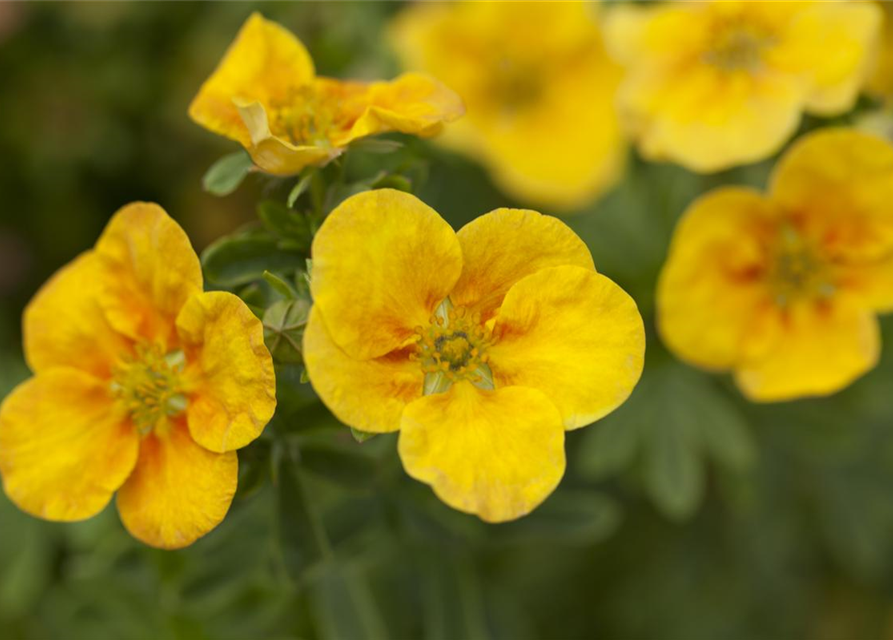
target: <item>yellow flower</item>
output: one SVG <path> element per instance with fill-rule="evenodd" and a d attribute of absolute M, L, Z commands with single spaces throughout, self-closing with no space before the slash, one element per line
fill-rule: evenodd
<path fill-rule="evenodd" d="M 881 10 L 873 4 L 858 2 L 746 2 L 674 3 L 651 7 L 619 7 L 609 15 L 606 33 L 609 51 L 628 69 L 618 96 L 619 108 L 628 128 L 646 159 L 672 161 L 698 172 L 710 172 L 763 159 L 778 151 L 797 129 L 802 111 L 828 117 L 851 109 L 871 69 L 880 25 Z"/>
<path fill-rule="evenodd" d="M 440 138 L 445 145 L 482 160 L 502 188 L 519 199 L 559 209 L 570 209 L 587 204 L 615 183 L 621 172 L 626 151 L 613 103 L 621 72 L 606 56 L 594 4 L 539 2 L 457 2 L 453 3 L 420 3 L 404 12 L 393 25 L 392 39 L 407 68 L 428 71 L 458 91 L 468 107 L 467 115 Z"/>
<path fill-rule="evenodd" d="M 256 165 L 265 172 L 278 175 L 296 174 L 306 166 L 324 164 L 336 157 L 354 140 L 379 133 L 393 131 L 428 136 L 439 133 L 444 124 L 461 116 L 465 108 L 458 96 L 436 80 L 420 74 L 406 74 L 390 82 L 347 82 L 316 76 L 312 60 L 301 42 L 283 27 L 255 13 L 245 23 L 216 70 L 204 84 L 189 108 L 190 117 L 201 126 L 241 143 L 249 152 Z"/>
<path fill-rule="evenodd" d="M 868 90 L 872 93 L 893 102 L 893 3 L 881 1 L 880 5 L 883 9 L 883 21 L 882 34 L 877 64 L 868 85 Z"/>
<path fill-rule="evenodd" d="M 236 450 L 255 440 L 271 417 L 276 404 L 273 362 L 263 343 L 262 326 L 240 299 L 225 292 L 202 293 L 201 266 L 183 230 L 156 204 L 133 203 L 115 214 L 94 248 L 81 255 L 50 279 L 30 303 L 24 314 L 24 348 L 34 376 L 16 388 L 0 405 L 0 471 L 8 497 L 25 512 L 54 521 L 76 521 L 99 513 L 118 490 L 117 505 L 123 523 L 134 537 L 162 549 L 187 546 L 223 520 L 236 490 L 238 467 Z"/>
<path fill-rule="evenodd" d="M 399 432 L 399 453 L 407 473 L 426 483 L 450 506 L 494 522 L 514 519 L 534 509 L 558 484 L 565 468 L 564 430 L 580 428 L 608 414 L 625 400 L 641 375 L 645 342 L 642 320 L 632 299 L 614 283 L 595 271 L 587 246 L 561 221 L 529 210 L 499 209 L 477 219 L 456 232 L 433 210 L 409 194 L 382 189 L 352 196 L 330 214 L 313 241 L 312 307 L 303 345 L 306 367 L 316 392 L 342 422 L 367 432 Z"/>
<path fill-rule="evenodd" d="M 694 201 L 679 223 L 657 289 L 658 328 L 668 346 L 683 359 L 704 368 L 733 371 L 736 382 L 746 396 L 755 401 L 773 401 L 834 393 L 876 365 L 881 344 L 876 314 L 893 308 L 893 146 L 880 138 L 849 129 L 828 129 L 806 136 L 789 150 L 775 169 L 767 195 L 746 188 L 722 187 Z"/>

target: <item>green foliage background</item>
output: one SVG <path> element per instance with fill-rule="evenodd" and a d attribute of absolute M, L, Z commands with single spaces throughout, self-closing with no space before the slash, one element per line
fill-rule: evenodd
<path fill-rule="evenodd" d="M 559 490 L 534 514 L 515 523 L 490 527 L 447 508 L 402 472 L 391 435 L 358 444 L 300 382 L 300 366 L 280 364 L 280 411 L 262 440 L 241 452 L 240 492 L 224 524 L 184 552 L 161 552 L 141 546 L 125 533 L 112 506 L 91 522 L 63 525 L 32 520 L 0 497 L 0 637 L 13 639 L 424 638 L 433 640 L 554 638 L 731 639 L 812 638 L 834 640 L 892 637 L 893 626 L 893 352 L 888 348 L 878 368 L 833 398 L 763 406 L 748 405 L 725 377 L 707 375 L 674 361 L 653 332 L 653 288 L 675 221 L 694 196 L 722 183 L 764 185 L 772 162 L 703 178 L 673 167 L 646 165 L 631 156 L 628 177 L 610 196 L 568 221 L 591 247 L 599 270 L 625 287 L 639 303 L 650 334 L 644 378 L 628 403 L 598 425 L 568 434 L 569 470 Z M 0 4 L 0 397 L 28 374 L 21 356 L 19 318 L 26 301 L 51 273 L 93 243 L 112 212 L 130 200 L 157 200 L 183 224 L 198 249 L 254 219 L 257 201 L 280 193 L 253 176 L 226 199 L 204 194 L 200 182 L 207 167 L 234 147 L 189 123 L 185 108 L 246 16 L 255 7 L 294 30 L 308 46 L 322 75 L 383 78 L 397 71 L 380 31 L 399 4 L 379 3 L 283 4 Z M 413 175 L 418 194 L 456 226 L 498 206 L 519 205 L 496 191 L 478 166 L 421 142 L 410 141 L 395 159 L 359 158 L 351 170 L 408 157 L 427 170 L 427 181 Z M 893 338 L 893 322 L 886 320 L 883 337 Z"/>

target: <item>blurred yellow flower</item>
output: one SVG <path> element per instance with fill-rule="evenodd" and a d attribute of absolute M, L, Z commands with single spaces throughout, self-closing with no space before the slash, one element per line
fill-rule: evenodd
<path fill-rule="evenodd" d="M 694 201 L 678 225 L 657 291 L 658 328 L 667 345 L 681 358 L 704 368 L 734 371 L 735 379 L 744 394 L 754 401 L 774 401 L 834 393 L 877 364 L 880 348 L 877 314 L 893 308 L 893 146 L 879 137 L 847 129 L 828 129 L 806 136 L 788 151 L 775 169 L 767 196 L 746 188 L 722 187 Z"/>
<path fill-rule="evenodd" d="M 411 195 L 391 190 L 377 190 L 353 196 L 331 213 L 313 241 L 312 307 L 303 345 L 309 379 L 324 402 L 344 423 L 367 432 L 399 432 L 399 454 L 409 475 L 431 485 L 437 495 L 450 506 L 493 522 L 511 520 L 530 512 L 555 489 L 565 470 L 564 430 L 580 428 L 608 414 L 626 399 L 641 374 L 645 344 L 643 325 L 634 301 L 614 283 L 595 271 L 587 246 L 561 221 L 528 210 L 500 209 L 482 216 L 455 233 L 436 212 Z"/>
<path fill-rule="evenodd" d="M 880 5 L 883 9 L 883 26 L 879 53 L 876 66 L 868 85 L 868 90 L 872 93 L 893 102 L 893 2 L 881 2 Z"/>
<path fill-rule="evenodd" d="M 617 102 L 626 126 L 647 159 L 673 161 L 697 172 L 710 172 L 763 159 L 778 151 L 797 129 L 803 111 L 829 117 L 851 109 L 873 66 L 882 11 L 873 3 L 855 2 L 714 2 L 676 3 L 644 7 L 621 6 L 610 13 L 606 27 L 607 48 L 627 69 Z"/>
<path fill-rule="evenodd" d="M 202 293 L 201 266 L 183 230 L 156 204 L 135 203 L 122 208 L 109 223 L 93 250 L 84 253 L 52 277 L 29 304 L 24 315 L 25 353 L 34 376 L 16 388 L 0 405 L 0 471 L 8 498 L 26 512 L 48 520 L 71 521 L 89 518 L 102 510 L 118 490 L 117 506 L 123 523 L 134 537 L 161 548 L 183 548 L 211 530 L 224 518 L 236 490 L 238 467 L 236 451 L 258 437 L 276 406 L 273 362 L 263 342 L 262 326 L 240 298 L 225 292 Z"/>
<path fill-rule="evenodd" d="M 245 23 L 216 70 L 202 86 L 189 108 L 189 115 L 199 125 L 242 144 L 260 169 L 271 174 L 288 175 L 298 173 L 306 166 L 324 164 L 341 154 L 347 145 L 358 138 L 391 131 L 427 136 L 438 134 L 444 124 L 461 116 L 465 108 L 458 96 L 439 82 L 425 75 L 407 73 L 390 82 L 372 82 L 342 81 L 316 76 L 312 60 L 301 42 L 283 27 L 255 13 Z"/>
<path fill-rule="evenodd" d="M 505 191 L 522 200 L 560 209 L 571 209 L 589 203 L 617 181 L 624 162 L 625 148 L 614 106 L 615 93 L 620 79 L 620 69 L 607 58 L 596 17 L 597 5 L 581 3 L 529 2 L 459 2 L 451 3 L 418 3 L 399 16 L 392 28 L 392 40 L 407 68 L 430 72 L 456 90 L 467 104 L 467 115 L 440 138 L 445 145 L 480 159 Z"/>

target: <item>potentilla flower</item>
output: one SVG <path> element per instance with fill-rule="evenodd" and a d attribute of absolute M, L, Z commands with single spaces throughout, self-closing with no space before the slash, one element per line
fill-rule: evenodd
<path fill-rule="evenodd" d="M 582 3 L 528 2 L 456 2 L 452 3 L 419 3 L 402 13 L 393 26 L 392 39 L 406 68 L 430 72 L 456 90 L 468 106 L 467 114 L 439 139 L 443 144 L 477 158 L 484 163 L 502 188 L 519 199 L 561 209 L 571 209 L 589 203 L 618 180 L 626 151 L 613 102 L 621 72 L 605 53 L 595 5 Z"/>
<path fill-rule="evenodd" d="M 440 132 L 444 124 L 461 116 L 465 108 L 458 96 L 433 78 L 419 74 L 405 74 L 390 82 L 372 82 L 344 81 L 316 76 L 312 59 L 300 41 L 285 28 L 255 13 L 245 23 L 216 70 L 204 84 L 189 108 L 190 117 L 203 127 L 241 143 L 261 170 L 276 175 L 292 175 L 311 165 L 322 165 L 341 154 L 352 141 L 379 133 L 394 131 L 430 137 Z"/>
<path fill-rule="evenodd" d="M 16 388 L 0 405 L 0 471 L 7 496 L 24 511 L 47 520 L 74 521 L 91 517 L 103 509 L 117 490 L 117 505 L 123 523 L 133 536 L 148 544 L 164 548 L 182 548 L 213 529 L 226 515 L 237 486 L 238 461 L 236 451 L 259 436 L 275 409 L 275 380 L 271 357 L 264 344 L 261 323 L 238 297 L 224 292 L 203 293 L 200 263 L 183 230 L 156 204 L 133 203 L 116 213 L 93 249 L 81 255 L 51 278 L 31 301 L 24 314 L 24 349 L 34 376 Z"/>
<path fill-rule="evenodd" d="M 323 401 L 341 421 L 360 430 L 377 433 L 399 431 L 399 453 L 407 473 L 430 486 L 448 505 L 495 523 L 527 514 L 548 496 L 560 481 L 565 467 L 564 430 L 583 427 L 611 412 L 627 398 L 641 374 L 645 344 L 643 323 L 633 300 L 612 281 L 596 272 L 587 246 L 561 221 L 528 210 L 500 209 L 480 217 L 456 233 L 436 212 L 411 195 L 391 190 L 376 190 L 351 197 L 330 214 L 314 239 L 311 289 L 314 300 L 304 338 L 304 357 L 310 380 Z"/>
<path fill-rule="evenodd" d="M 773 401 L 834 393 L 876 365 L 881 347 L 876 313 L 893 309 L 893 146 L 880 138 L 847 129 L 829 129 L 806 136 L 788 151 L 775 169 L 767 195 L 739 187 L 722 187 L 694 201 L 679 223 L 657 289 L 658 327 L 667 345 L 681 358 L 704 368 L 733 371 L 736 382 L 746 396 L 755 401 Z"/>
<path fill-rule="evenodd" d="M 882 12 L 873 3 L 853 2 L 718 2 L 674 3 L 645 7 L 621 6 L 611 12 L 605 29 L 609 51 L 627 68 L 617 101 L 626 125 L 646 159 L 672 161 L 698 172 L 710 172 L 763 159 L 778 151 L 796 130 L 803 112 L 826 117 L 851 109 L 873 66 Z"/>

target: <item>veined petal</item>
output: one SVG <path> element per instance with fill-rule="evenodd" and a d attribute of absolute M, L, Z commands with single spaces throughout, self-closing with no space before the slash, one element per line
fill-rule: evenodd
<path fill-rule="evenodd" d="M 515 387 L 500 388 L 494 391 L 483 391 L 462 380 L 446 392 L 426 396 L 406 406 L 401 425 L 398 448 L 404 467 L 409 475 L 431 486 L 439 498 L 455 509 L 475 514 L 487 522 L 503 522 L 523 516 L 539 505 L 557 486 L 565 470 L 564 437 L 560 413 L 544 394 L 534 389 Z"/>
<path fill-rule="evenodd" d="M 822 129 L 800 139 L 784 156 L 775 168 L 771 182 L 771 197 L 784 210 L 796 216 L 803 229 L 821 247 L 822 253 L 835 262 L 847 265 L 872 264 L 893 256 L 893 169 L 893 145 L 879 137 L 853 129 Z"/>
<path fill-rule="evenodd" d="M 541 270 L 518 281 L 509 291 L 497 316 L 493 332 L 494 344 L 489 348 L 490 364 L 497 387 L 516 385 L 541 390 L 560 411 L 565 428 L 574 429 L 587 425 L 611 412 L 626 400 L 640 377 L 644 361 L 645 339 L 643 322 L 635 303 L 624 291 L 609 279 L 590 270 L 574 266 L 560 266 Z"/>
<path fill-rule="evenodd" d="M 123 415 L 114 408 L 107 383 L 79 370 L 67 368 L 55 368 L 41 373 L 18 386 L 0 405 L 0 468 L 6 494 L 21 509 L 35 516 L 50 520 L 71 521 L 89 518 L 102 510 L 130 474 L 136 462 L 139 440 L 136 430 Z"/>
<path fill-rule="evenodd" d="M 189 432 L 198 444 L 214 452 L 231 451 L 245 446 L 259 436 L 273 415 L 276 405 L 276 384 L 272 358 L 264 343 L 262 324 L 236 295 L 225 292 L 209 292 L 194 296 L 188 300 L 177 318 L 177 330 L 187 357 L 187 367 L 184 373 L 189 389 L 187 416 Z"/>
<path fill-rule="evenodd" d="M 684 214 L 674 234 L 668 257 L 659 277 L 657 291 L 657 326 L 662 339 L 678 357 L 704 368 L 727 369 L 740 361 L 751 337 L 755 317 L 770 295 L 761 278 L 767 266 L 760 238 L 773 231 L 777 211 L 768 198 L 747 188 L 727 187 L 715 190 L 697 199 Z"/>
<path fill-rule="evenodd" d="M 295 175 L 308 166 L 324 164 L 341 153 L 341 150 L 309 145 L 296 145 L 275 135 L 271 131 L 266 110 L 260 102 L 256 101 L 249 102 L 233 100 L 249 134 L 249 140 L 245 145 L 255 164 L 265 172 L 275 175 Z"/>
<path fill-rule="evenodd" d="M 173 549 L 185 547 L 212 530 L 225 518 L 237 488 L 238 460 L 236 452 L 216 453 L 208 451 L 194 442 L 184 421 L 178 419 L 165 430 L 155 430 L 141 441 L 137 465 L 133 473 L 118 493 L 117 504 L 122 521 L 129 532 L 144 543 L 158 548 Z"/>
<path fill-rule="evenodd" d="M 468 307 L 481 313 L 485 320 L 493 315 L 501 304 L 508 290 L 517 282 L 526 276 L 545 268 L 564 265 L 573 265 L 595 271 L 590 251 L 585 244 L 566 224 L 554 217 L 541 215 L 535 211 L 503 208 L 490 212 L 465 225 L 457 234 L 462 249 L 463 271 L 450 296 L 454 305 Z"/>
<path fill-rule="evenodd" d="M 824 396 L 838 391 L 875 366 L 880 355 L 880 334 L 877 320 L 873 313 L 846 299 L 835 299 L 828 301 L 798 303 L 783 311 L 776 311 L 770 320 L 775 324 L 778 338 L 773 348 L 760 359 L 747 363 L 735 371 L 735 379 L 744 394 L 753 401 L 764 402 L 787 400 L 807 396 Z"/>
<path fill-rule="evenodd" d="M 399 430 L 402 413 L 406 405 L 422 396 L 424 377 L 420 364 L 410 360 L 406 351 L 398 351 L 372 359 L 358 360 L 346 354 L 332 340 L 317 307 L 311 309 L 303 340 L 303 358 L 313 388 L 327 406 L 341 422 L 360 430 L 379 433 Z"/>
<path fill-rule="evenodd" d="M 83 254 L 61 269 L 44 284 L 28 305 L 24 314 L 23 325 L 25 354 L 30 367 L 35 373 L 54 367 L 73 367 L 103 378 L 107 378 L 116 359 L 129 348 L 129 342 L 110 326 L 99 304 L 100 296 L 109 274 L 102 268 L 92 251 Z"/>
<path fill-rule="evenodd" d="M 285 28 L 254 13 L 247 20 L 215 71 L 205 82 L 189 108 L 189 115 L 198 124 L 216 133 L 238 141 L 248 148 L 250 141 L 249 133 L 233 99 L 251 102 L 255 100 L 267 105 L 270 100 L 284 96 L 291 89 L 311 82 L 315 74 L 312 60 L 301 42 Z"/>
<path fill-rule="evenodd" d="M 388 188 L 358 194 L 346 200 L 329 215 L 315 236 L 312 247 L 313 265 L 311 288 L 315 303 L 334 342 L 352 357 L 364 359 L 382 356 L 403 346 L 413 337 L 415 327 L 426 325 L 436 307 L 449 294 L 461 272 L 462 260 L 460 245 L 451 227 L 432 209 L 411 195 Z"/>
<path fill-rule="evenodd" d="M 119 210 L 110 221 L 96 245 L 95 253 L 108 273 L 100 298 L 100 303 L 111 325 L 120 332 L 132 338 L 159 341 L 166 344 L 173 334 L 176 316 L 188 298 L 202 290 L 202 275 L 199 260 L 182 228 L 159 206 L 151 203 L 132 203 Z"/>
<path fill-rule="evenodd" d="M 454 92 L 430 76 L 417 73 L 406 73 L 389 82 L 377 82 L 370 85 L 367 92 L 368 106 L 344 136 L 336 141 L 336 146 L 343 146 L 358 138 L 390 131 L 394 131 L 428 137 L 440 133 L 444 124 L 460 118 L 466 112 L 461 98 Z"/>

